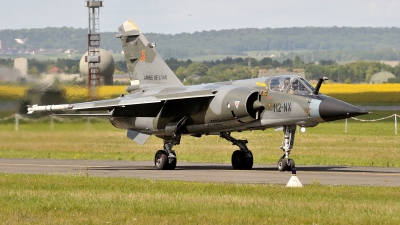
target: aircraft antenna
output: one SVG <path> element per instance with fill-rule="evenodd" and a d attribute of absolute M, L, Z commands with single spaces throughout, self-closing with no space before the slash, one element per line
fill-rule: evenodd
<path fill-rule="evenodd" d="M 97 88 L 100 84 L 100 64 L 99 66 L 101 60 L 100 55 L 100 40 L 99 21 L 99 17 L 100 7 L 102 7 L 102 0 L 86 0 L 88 9 L 88 55 L 85 59 L 86 62 L 88 62 L 88 96 L 90 100 L 96 98 L 97 94 L 96 95 Z"/>

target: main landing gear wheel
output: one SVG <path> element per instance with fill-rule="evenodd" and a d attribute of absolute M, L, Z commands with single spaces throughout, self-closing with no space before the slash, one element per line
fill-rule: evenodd
<path fill-rule="evenodd" d="M 278 170 L 282 172 L 285 171 L 292 171 L 293 168 L 295 168 L 295 163 L 293 159 L 290 159 L 288 160 L 284 158 L 281 158 L 278 162 Z"/>
<path fill-rule="evenodd" d="M 168 159 L 168 168 L 166 169 L 170 170 L 174 170 L 176 167 L 177 162 L 176 155 L 174 151 L 170 152 L 176 157 Z"/>
<path fill-rule="evenodd" d="M 176 154 L 172 149 L 175 145 L 179 145 L 180 143 L 181 138 L 181 134 L 186 132 L 186 128 L 185 123 L 188 118 L 189 117 L 185 116 L 177 122 L 175 124 L 175 130 L 172 134 L 172 136 L 158 136 L 164 140 L 164 149 L 162 150 L 158 150 L 155 155 L 154 161 L 156 169 L 159 170 L 173 170 L 176 168 L 177 162 Z"/>
<path fill-rule="evenodd" d="M 154 161 L 156 169 L 159 170 L 166 170 L 168 166 L 168 158 L 166 152 L 162 150 L 158 150 L 155 155 Z"/>
<path fill-rule="evenodd" d="M 227 132 L 221 132 L 219 136 L 229 141 L 234 145 L 238 146 L 240 149 L 233 152 L 231 160 L 233 169 L 244 170 L 248 170 L 252 169 L 253 163 L 253 156 L 252 152 L 248 149 L 246 144 L 248 143 L 247 140 L 238 140 L 234 138 Z"/>
<path fill-rule="evenodd" d="M 237 150 L 233 152 L 231 160 L 233 169 L 242 170 L 248 170 L 252 169 L 253 163 L 253 156 L 251 152 L 251 151 L 248 150 L 248 153 L 250 153 L 250 155 L 246 156 L 246 152 L 239 150 Z"/>
<path fill-rule="evenodd" d="M 174 158 L 168 159 L 167 153 L 163 150 L 158 150 L 155 155 L 154 161 L 156 169 L 159 170 L 174 170 L 176 167 L 177 161 L 176 157 Z M 174 152 L 172 154 L 176 156 Z"/>

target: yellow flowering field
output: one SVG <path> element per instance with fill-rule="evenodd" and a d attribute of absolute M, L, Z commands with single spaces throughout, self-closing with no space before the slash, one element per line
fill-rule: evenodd
<path fill-rule="evenodd" d="M 74 102 L 86 100 L 88 99 L 88 90 L 86 87 L 74 86 L 67 86 L 66 88 L 65 86 L 66 92 L 66 97 L 68 102 Z M 126 94 L 125 90 L 126 86 L 102 86 L 97 89 L 97 95 L 99 99 L 105 99 L 114 98 L 119 96 L 122 94 Z"/>
<path fill-rule="evenodd" d="M 64 87 L 66 91 L 66 97 L 68 102 L 75 102 L 79 101 L 86 100 L 88 95 L 88 90 L 89 89 L 78 86 L 68 86 Z"/>
<path fill-rule="evenodd" d="M 23 97 L 25 90 L 28 87 L 20 86 L 12 86 L 0 85 L 0 99 L 20 99 Z"/>
<path fill-rule="evenodd" d="M 322 84 L 320 91 L 322 93 L 341 100 L 347 102 L 354 104 L 387 105 L 400 105 L 400 84 Z"/>
<path fill-rule="evenodd" d="M 400 84 L 322 84 L 320 91 L 325 94 L 338 93 L 342 94 L 359 93 L 373 92 L 378 93 L 387 92 L 385 93 L 392 92 L 399 92 L 400 94 Z"/>
<path fill-rule="evenodd" d="M 126 89 L 125 91 L 126 87 L 127 86 L 124 85 L 120 86 L 101 86 L 98 91 L 100 98 L 104 99 L 108 99 L 113 97 L 117 97 L 121 95 L 122 94 L 127 94 Z"/>
<path fill-rule="evenodd" d="M 0 100 L 18 100 L 23 98 L 26 90 L 30 87 L 26 86 L 14 86 L 0 85 Z M 66 97 L 68 102 L 74 102 L 78 101 L 87 100 L 88 96 L 88 90 L 86 87 L 74 86 L 65 86 L 63 87 L 66 91 Z M 97 89 L 98 99 L 107 99 L 117 97 L 122 94 L 128 93 L 125 90 L 126 86 L 102 86 Z"/>

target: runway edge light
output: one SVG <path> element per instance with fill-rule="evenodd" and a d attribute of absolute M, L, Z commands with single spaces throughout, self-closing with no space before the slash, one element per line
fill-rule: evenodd
<path fill-rule="evenodd" d="M 292 170 L 292 175 L 286 186 L 287 187 L 303 187 L 302 183 L 300 181 L 296 175 L 296 170 L 294 167 Z"/>

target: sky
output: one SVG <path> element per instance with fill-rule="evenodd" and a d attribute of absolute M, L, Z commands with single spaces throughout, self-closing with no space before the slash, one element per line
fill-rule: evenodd
<path fill-rule="evenodd" d="M 248 0 L 244 1 L 228 0 L 150 0 L 143 1 L 130 0 L 103 0 L 103 6 L 100 10 L 100 32 L 116 32 L 118 27 L 125 21 L 129 19 L 135 22 L 141 31 L 145 33 L 151 32 L 155 33 L 174 34 L 185 32 L 192 33 L 198 31 L 202 31 L 245 28 L 260 28 L 305 27 L 309 26 L 318 27 L 346 26 L 351 27 L 400 27 L 400 0 Z M 0 30 L 7 29 L 61 27 L 88 28 L 88 9 L 85 0 L 14 0 L 10 1 L 0 0 Z"/>

